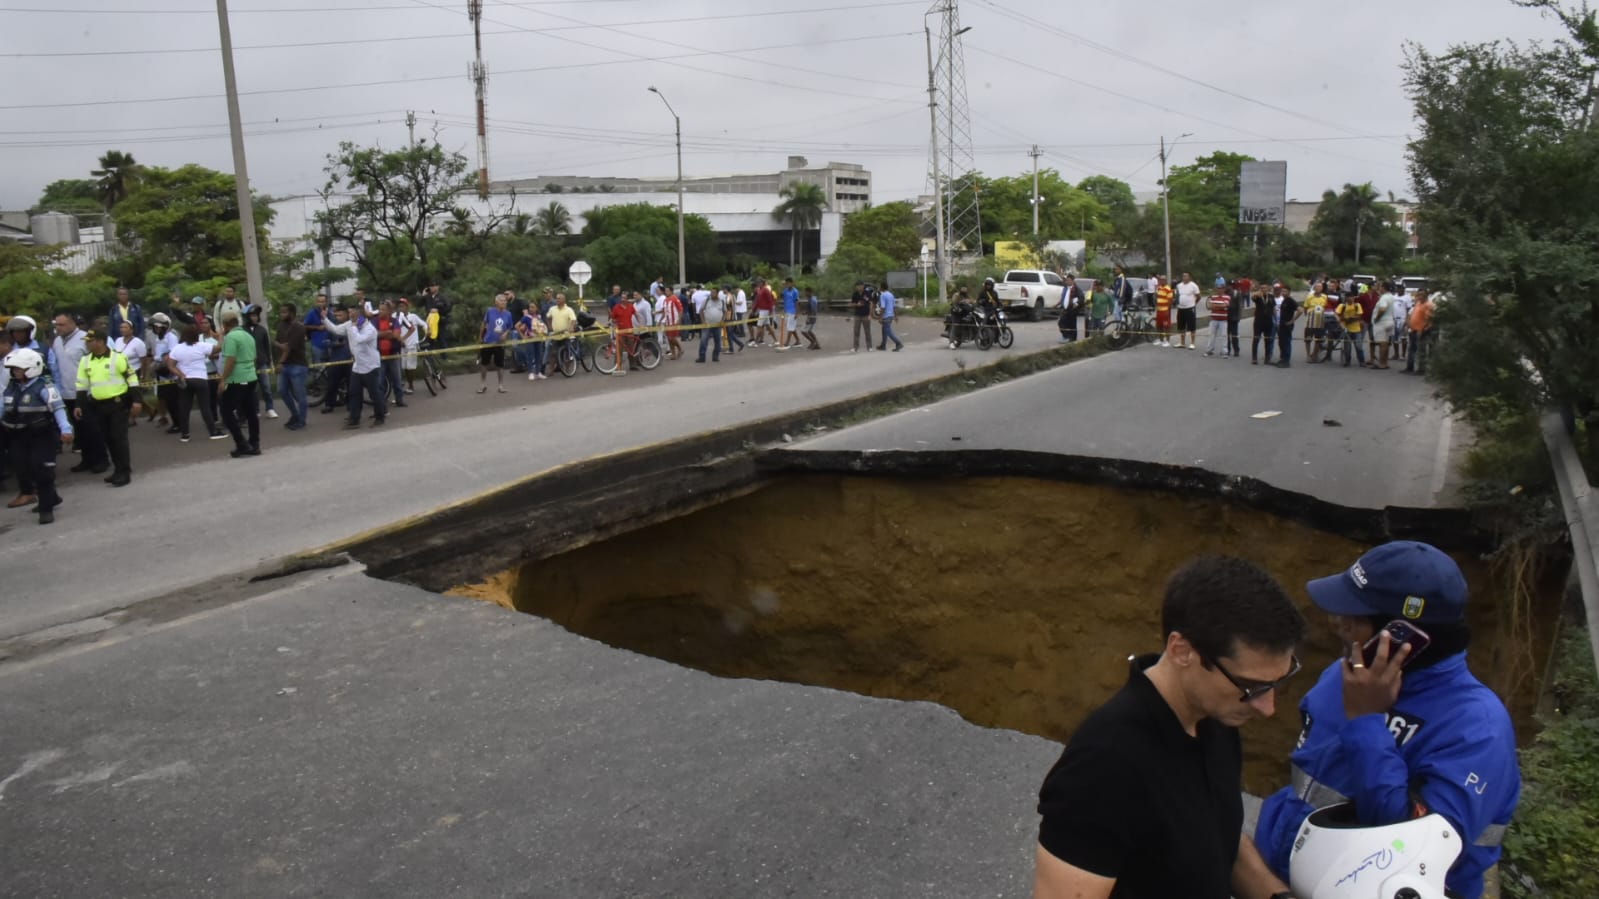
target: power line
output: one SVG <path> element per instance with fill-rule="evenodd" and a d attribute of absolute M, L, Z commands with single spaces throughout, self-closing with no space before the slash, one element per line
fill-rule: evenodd
<path fill-rule="evenodd" d="M 97 15 L 118 14 L 145 15 L 215 15 L 214 10 L 202 8 L 147 9 L 31 7 L 0 7 L 1 13 Z M 229 14 L 323 13 L 343 13 L 411 9 L 411 4 L 394 5 L 239 8 L 229 8 Z M 500 7 L 514 7 L 518 8 L 613 2 L 645 2 L 645 0 L 522 0 L 515 2 L 506 1 L 491 4 Z"/>
<path fill-rule="evenodd" d="M 590 30 L 614 25 L 618 27 L 691 23 L 857 10 L 867 7 L 919 5 L 922 0 L 892 0 L 887 3 L 804 8 L 718 15 L 642 20 L 614 23 L 605 26 L 584 24 L 553 26 L 545 28 L 520 28 L 512 25 L 505 30 L 483 32 L 484 36 L 526 33 L 541 34 L 564 31 Z M 188 47 L 184 48 L 150 48 L 76 51 L 51 51 L 0 53 L 0 58 L 47 58 L 146 55 L 156 54 L 160 55 L 219 52 L 217 47 Z M 403 42 L 466 36 L 466 32 L 443 34 L 436 32 L 432 34 L 316 41 L 292 42 L 235 46 L 234 51 L 280 49 Z M 411 5 L 393 8 L 412 9 Z"/>
<path fill-rule="evenodd" d="M 1291 109 L 1273 104 L 1202 80 L 1144 59 L 1139 59 L 1140 68 L 1148 68 L 1238 100 L 1320 125 L 1329 125 L 1359 137 L 1370 138 L 1374 136 Z M 1039 28 L 1120 60 L 1124 59 L 1123 51 L 1051 24 L 1030 15 L 1009 9 L 992 0 L 975 0 L 979 3 L 1002 15 L 1024 24 Z"/>
<path fill-rule="evenodd" d="M 349 82 L 288 88 L 261 89 L 240 92 L 240 96 L 287 94 L 451 80 L 462 77 L 456 73 L 447 75 L 416 76 L 360 82 Z M 149 98 L 130 98 L 103 100 L 0 105 L 0 110 L 52 109 L 218 99 L 224 97 L 221 93 Z M 874 40 L 890 37 L 903 37 L 906 33 L 885 33 L 880 34 L 816 40 L 746 49 L 748 53 Z M 549 71 L 568 71 L 611 65 L 607 62 L 563 64 L 496 70 L 496 75 L 522 74 Z M 725 55 L 725 51 L 703 51 L 689 54 L 674 54 L 669 57 L 653 57 L 635 58 L 634 62 L 671 62 L 695 56 Z M 863 99 L 910 103 L 914 100 L 875 97 L 858 94 L 840 94 Z M 741 76 L 690 67 L 690 70 L 712 75 Z M 826 93 L 842 93 L 817 89 Z"/>

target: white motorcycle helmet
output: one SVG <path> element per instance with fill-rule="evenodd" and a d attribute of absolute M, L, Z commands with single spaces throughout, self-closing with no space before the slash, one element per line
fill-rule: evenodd
<path fill-rule="evenodd" d="M 1 365 L 8 369 L 20 369 L 23 373 L 24 380 L 30 380 L 39 376 L 43 373 L 45 365 L 44 359 L 37 351 L 27 348 L 18 348 L 6 355 Z"/>
<path fill-rule="evenodd" d="M 1290 887 L 1298 899 L 1445 899 L 1445 876 L 1463 849 L 1459 835 L 1442 815 L 1432 814 L 1390 825 L 1366 827 L 1357 822 L 1352 804 L 1344 803 L 1317 810 L 1301 825 L 1289 861 Z"/>
<path fill-rule="evenodd" d="M 37 328 L 35 320 L 29 316 L 25 315 L 15 315 L 10 318 L 6 325 L 6 331 L 26 331 L 30 338 Z"/>

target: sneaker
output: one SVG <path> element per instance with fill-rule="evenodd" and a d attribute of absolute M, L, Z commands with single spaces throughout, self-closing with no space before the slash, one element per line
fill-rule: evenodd
<path fill-rule="evenodd" d="M 55 518 L 52 510 L 39 511 L 38 520 L 40 525 L 46 525 L 54 522 Z"/>
<path fill-rule="evenodd" d="M 1207 351 L 1204 355 L 1207 357 L 1211 357 L 1215 355 L 1212 351 Z"/>
<path fill-rule="evenodd" d="M 537 380 L 548 380 L 548 375 L 541 373 L 537 374 Z M 679 356 L 674 358 L 681 358 L 681 354 Z"/>
<path fill-rule="evenodd" d="M 181 434 L 181 428 L 177 427 L 168 427 L 164 433 L 169 434 Z"/>
<path fill-rule="evenodd" d="M 351 421 L 347 420 L 342 427 L 347 430 L 355 430 L 360 428 L 361 426 L 359 421 Z"/>
<path fill-rule="evenodd" d="M 209 439 L 216 440 L 226 439 L 228 436 L 224 431 L 214 431 L 209 433 Z"/>
<path fill-rule="evenodd" d="M 275 409 L 268 409 L 265 416 L 269 419 L 278 419 L 279 415 Z"/>
<path fill-rule="evenodd" d="M 386 422 L 386 417 L 377 417 L 371 422 L 370 427 L 375 428 L 383 426 Z"/>
<path fill-rule="evenodd" d="M 186 443 L 190 442 L 191 437 L 187 434 L 182 434 L 180 437 L 180 443 Z"/>
<path fill-rule="evenodd" d="M 1195 345 L 1189 344 L 1191 345 L 1187 345 L 1187 349 L 1191 350 L 1192 351 L 1197 350 L 1197 346 Z"/>

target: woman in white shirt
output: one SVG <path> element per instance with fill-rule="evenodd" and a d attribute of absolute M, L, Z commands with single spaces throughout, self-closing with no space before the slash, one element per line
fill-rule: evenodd
<path fill-rule="evenodd" d="M 179 385 L 178 408 L 175 412 L 176 424 L 179 428 L 182 442 L 189 442 L 192 410 L 198 405 L 210 439 L 221 439 L 226 436 L 217 426 L 215 416 L 209 401 L 210 387 L 209 367 L 214 364 L 213 359 L 219 348 L 213 339 L 208 343 L 201 340 L 199 327 L 190 325 L 183 328 L 180 343 L 169 351 L 166 361 L 169 371 L 177 377 Z"/>
<path fill-rule="evenodd" d="M 141 381 L 148 378 L 148 350 L 143 340 L 134 335 L 133 326 L 129 321 L 123 320 L 119 326 L 120 335 L 113 341 L 112 349 L 124 356 L 130 370 L 138 374 Z"/>

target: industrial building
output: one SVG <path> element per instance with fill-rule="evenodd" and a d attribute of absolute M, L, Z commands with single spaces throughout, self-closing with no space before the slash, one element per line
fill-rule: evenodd
<path fill-rule="evenodd" d="M 845 215 L 871 207 L 871 174 L 858 164 L 830 162 L 823 166 L 811 166 L 804 156 L 789 156 L 785 170 L 769 174 L 740 174 L 684 177 L 684 192 L 698 194 L 758 194 L 775 195 L 792 183 L 805 182 L 821 186 L 826 194 L 830 211 Z M 676 178 L 625 178 L 594 176 L 541 176 L 533 178 L 494 182 L 490 190 L 499 193 L 515 190 L 518 194 L 541 193 L 583 193 L 596 191 L 610 193 L 672 193 L 675 205 Z"/>

